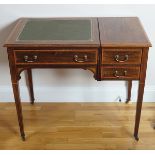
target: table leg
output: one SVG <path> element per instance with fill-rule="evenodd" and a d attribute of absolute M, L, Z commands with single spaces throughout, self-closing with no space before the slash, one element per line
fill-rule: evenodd
<path fill-rule="evenodd" d="M 140 83 L 139 85 L 138 96 L 136 110 L 136 118 L 135 123 L 134 136 L 137 141 L 139 140 L 138 133 L 140 121 L 141 113 L 143 99 L 144 89 L 145 84 L 141 83 L 143 84 Z"/>
<path fill-rule="evenodd" d="M 24 142 L 25 139 L 24 127 L 23 122 L 22 109 L 20 97 L 19 82 L 20 76 L 17 70 L 14 59 L 16 58 L 14 58 L 14 54 L 12 50 L 13 49 L 8 49 L 7 52 L 8 50 L 8 55 L 10 70 L 10 72 L 12 84 L 14 96 L 16 108 L 18 120 L 20 131 L 21 137 Z"/>
<path fill-rule="evenodd" d="M 127 103 L 131 101 L 131 94 L 132 84 L 132 80 L 129 80 L 128 83 L 128 96 L 126 102 Z"/>
<path fill-rule="evenodd" d="M 136 108 L 136 112 L 135 125 L 134 132 L 134 136 L 137 141 L 139 140 L 138 134 L 140 121 L 141 113 L 142 106 L 143 100 L 144 91 L 145 83 L 146 74 L 147 64 L 148 52 L 148 48 L 143 48 L 142 60 L 141 67 L 140 77 L 139 82 L 138 95 Z"/>
<path fill-rule="evenodd" d="M 32 104 L 33 104 L 35 99 L 34 98 L 33 84 L 32 75 L 32 70 L 31 69 L 27 69 L 27 70 L 28 84 L 30 97 L 31 103 Z"/>
<path fill-rule="evenodd" d="M 19 86 L 18 82 L 16 83 L 14 83 L 12 84 L 13 88 L 14 95 L 16 108 L 17 111 L 18 121 L 19 124 L 21 137 L 23 141 L 25 140 L 25 136 L 24 129 L 23 121 L 22 110 L 20 96 Z"/>

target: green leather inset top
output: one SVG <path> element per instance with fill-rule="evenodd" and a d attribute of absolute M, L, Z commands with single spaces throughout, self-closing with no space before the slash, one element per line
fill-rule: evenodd
<path fill-rule="evenodd" d="M 71 40 L 69 41 L 76 40 L 91 40 L 91 20 L 70 20 L 72 19 L 66 20 L 60 20 L 62 19 L 54 20 L 46 19 L 43 20 L 39 19 L 35 20 L 31 19 L 25 25 L 17 40 L 66 40 L 64 41 Z"/>

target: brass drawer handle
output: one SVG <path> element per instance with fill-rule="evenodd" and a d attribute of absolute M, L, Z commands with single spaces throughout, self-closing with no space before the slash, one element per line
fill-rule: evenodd
<path fill-rule="evenodd" d="M 74 61 L 80 63 L 82 63 L 88 61 L 88 59 L 87 55 L 83 55 L 85 56 L 83 58 L 79 58 L 79 56 L 78 55 L 74 55 Z"/>
<path fill-rule="evenodd" d="M 124 60 L 120 60 L 120 56 L 119 55 L 115 55 L 115 61 L 122 63 L 128 61 L 129 56 L 127 55 L 124 56 Z"/>
<path fill-rule="evenodd" d="M 29 61 L 29 56 L 25 55 L 27 56 L 24 56 L 24 61 L 30 63 L 36 62 L 38 58 L 38 56 L 36 55 L 33 56 L 31 61 L 30 59 Z"/>
<path fill-rule="evenodd" d="M 126 70 L 122 73 L 125 75 L 119 75 L 119 72 L 117 70 L 114 72 L 114 76 L 117 78 L 122 78 L 126 76 L 127 75 L 127 71 Z"/>

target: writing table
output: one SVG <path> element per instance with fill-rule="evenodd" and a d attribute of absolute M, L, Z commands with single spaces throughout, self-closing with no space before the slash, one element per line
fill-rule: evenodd
<path fill-rule="evenodd" d="M 130 100 L 131 94 L 132 80 L 139 80 L 139 86 L 137 102 L 134 135 L 135 139 L 138 140 L 138 134 L 141 112 L 145 82 L 147 63 L 148 51 L 151 44 L 138 18 L 136 17 L 104 17 L 102 18 L 23 18 L 19 19 L 16 25 L 10 34 L 4 46 L 7 47 L 8 57 L 13 89 L 21 136 L 24 141 L 25 137 L 23 122 L 22 109 L 20 97 L 19 84 L 20 76 L 21 72 L 25 70 L 27 71 L 29 86 L 31 101 L 31 103 L 34 103 L 34 98 L 32 78 L 32 73 L 31 69 L 36 68 L 77 68 L 88 69 L 94 74 L 94 78 L 98 81 L 105 80 L 124 80 L 128 81 L 128 101 Z"/>

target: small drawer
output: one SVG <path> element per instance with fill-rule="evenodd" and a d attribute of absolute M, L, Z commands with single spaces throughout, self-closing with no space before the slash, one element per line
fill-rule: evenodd
<path fill-rule="evenodd" d="M 102 64 L 141 64 L 141 62 L 142 50 L 140 49 L 102 49 Z"/>
<path fill-rule="evenodd" d="M 101 70 L 101 78 L 104 79 L 114 79 L 118 80 L 116 79 L 120 80 L 129 79 L 138 80 L 139 78 L 140 71 L 140 67 L 114 67 L 110 66 L 110 67 L 105 66 L 107 67 L 102 67 Z"/>
<path fill-rule="evenodd" d="M 19 64 L 46 64 L 44 63 L 49 64 L 97 64 L 97 50 L 16 50 L 14 51 L 15 53 L 16 63 Z"/>

